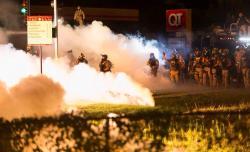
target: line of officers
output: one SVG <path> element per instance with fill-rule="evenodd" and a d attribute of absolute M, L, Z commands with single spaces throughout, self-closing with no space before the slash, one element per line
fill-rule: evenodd
<path fill-rule="evenodd" d="M 194 80 L 198 84 L 204 86 L 209 86 L 215 88 L 222 87 L 226 88 L 231 87 L 238 87 L 243 86 L 246 88 L 250 88 L 250 62 L 249 55 L 245 48 L 241 47 L 236 50 L 234 54 L 230 54 L 229 49 L 224 49 L 212 48 L 211 50 L 204 48 L 200 51 L 199 49 L 195 49 L 189 54 L 188 64 L 185 63 L 185 59 L 183 55 L 176 53 L 172 53 L 170 59 L 167 59 L 166 55 L 163 51 L 163 60 L 165 61 L 165 65 L 169 68 L 169 77 L 171 81 L 175 83 L 184 82 L 188 79 Z M 155 57 L 152 52 L 148 61 L 148 65 L 151 67 L 151 71 L 152 75 L 157 76 L 157 71 L 159 67 L 159 61 Z"/>

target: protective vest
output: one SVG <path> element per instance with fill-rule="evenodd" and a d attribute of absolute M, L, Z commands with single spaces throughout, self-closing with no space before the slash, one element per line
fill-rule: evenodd
<path fill-rule="evenodd" d="M 87 65 L 88 61 L 83 57 L 79 57 L 78 59 L 78 63 L 86 63 Z"/>
<path fill-rule="evenodd" d="M 78 21 L 81 20 L 85 19 L 85 17 L 84 12 L 80 9 L 81 10 L 76 10 L 74 15 L 74 19 Z"/>
<path fill-rule="evenodd" d="M 178 60 L 176 59 L 171 59 L 170 61 L 169 59 L 170 69 L 171 70 L 178 70 L 179 68 Z"/>
<path fill-rule="evenodd" d="M 231 62 L 229 58 L 225 57 L 224 57 L 221 62 L 222 66 L 222 69 L 226 69 L 225 70 L 227 69 L 228 71 L 231 65 Z"/>
<path fill-rule="evenodd" d="M 159 66 L 159 61 L 156 59 L 149 59 L 148 64 L 151 68 L 158 68 Z"/>
<path fill-rule="evenodd" d="M 210 67 L 211 65 L 209 57 L 203 57 L 202 59 L 202 63 L 203 67 Z"/>
<path fill-rule="evenodd" d="M 111 72 L 112 64 L 109 60 L 105 60 L 101 61 L 101 62 L 99 66 L 100 66 L 100 71 L 105 72 Z"/>
<path fill-rule="evenodd" d="M 199 56 L 195 56 L 194 59 L 193 66 L 196 68 L 201 68 L 202 67 L 201 62 L 201 57 Z"/>

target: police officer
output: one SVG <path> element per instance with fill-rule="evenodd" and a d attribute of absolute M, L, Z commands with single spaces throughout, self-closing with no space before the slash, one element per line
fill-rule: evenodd
<path fill-rule="evenodd" d="M 250 86 L 250 79 L 249 81 L 250 77 L 250 72 L 249 61 L 247 60 L 249 60 L 246 55 L 242 57 L 242 62 L 241 60 L 242 64 L 242 74 L 244 86 L 245 88 L 249 88 Z"/>
<path fill-rule="evenodd" d="M 193 66 L 194 60 L 194 55 L 192 51 L 189 55 L 188 66 L 188 72 L 189 78 L 193 79 L 194 77 L 194 72 L 195 70 Z"/>
<path fill-rule="evenodd" d="M 162 59 L 164 62 L 164 68 L 167 69 L 168 69 L 168 64 L 167 55 L 164 51 L 162 55 Z"/>
<path fill-rule="evenodd" d="M 202 77 L 203 83 L 202 81 L 203 86 L 207 86 L 207 80 L 209 80 L 209 84 L 211 88 L 212 84 L 212 80 L 211 67 L 211 63 L 209 53 L 207 48 L 204 48 L 202 51 L 202 55 L 201 59 L 203 71 L 202 70 L 202 75 L 203 79 Z"/>
<path fill-rule="evenodd" d="M 232 62 L 229 56 L 229 50 L 227 49 L 223 49 L 222 52 L 222 59 L 221 57 L 222 62 L 221 60 L 222 66 L 222 83 L 224 87 L 224 88 L 228 88 L 229 86 L 229 72 L 232 65 Z"/>
<path fill-rule="evenodd" d="M 86 59 L 84 54 L 82 53 L 81 53 L 77 60 L 77 64 L 82 63 L 88 64 L 88 63 L 87 59 Z"/>
<path fill-rule="evenodd" d="M 77 6 L 77 9 L 74 14 L 74 19 L 77 24 L 78 25 L 82 26 L 84 23 L 85 15 L 83 11 L 80 7 L 81 6 Z"/>
<path fill-rule="evenodd" d="M 176 54 L 174 52 L 171 56 L 171 57 L 168 61 L 170 69 L 170 74 L 169 72 L 170 79 L 172 82 L 177 83 L 179 82 L 179 73 L 180 75 L 179 69 L 180 71 L 179 66 L 179 61 Z"/>
<path fill-rule="evenodd" d="M 219 52 L 219 50 L 218 49 L 214 49 L 214 51 L 212 51 L 211 61 L 211 65 L 212 79 L 212 87 L 219 87 L 219 84 L 220 72 L 222 68 L 222 63 L 221 58 Z"/>
<path fill-rule="evenodd" d="M 159 66 L 159 63 L 158 59 L 155 58 L 154 53 L 150 53 L 150 57 L 147 63 L 150 67 L 151 69 L 151 74 L 156 77 L 157 75 L 158 70 Z"/>
<path fill-rule="evenodd" d="M 185 80 L 185 75 L 186 71 L 185 73 L 186 67 L 186 63 L 185 62 L 184 55 L 181 53 L 179 53 L 178 58 L 179 70 L 180 82 L 181 80 L 184 84 Z"/>
<path fill-rule="evenodd" d="M 107 72 L 111 72 L 111 70 L 113 65 L 111 61 L 109 59 L 108 61 L 108 56 L 105 54 L 100 55 L 102 56 L 102 59 L 99 65 L 100 71 L 106 73 Z"/>
<path fill-rule="evenodd" d="M 195 49 L 194 52 L 193 67 L 195 69 L 194 74 L 194 78 L 197 83 L 198 84 L 202 84 L 202 65 L 200 51 L 197 49 Z"/>
<path fill-rule="evenodd" d="M 246 51 L 245 50 L 242 46 L 240 47 L 235 51 L 234 56 L 236 71 L 236 76 L 238 83 L 238 85 L 241 85 L 242 83 L 242 65 L 243 61 L 242 63 L 244 56 L 246 55 Z"/>

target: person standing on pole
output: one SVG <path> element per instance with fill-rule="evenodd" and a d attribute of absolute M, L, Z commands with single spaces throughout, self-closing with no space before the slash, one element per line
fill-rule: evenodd
<path fill-rule="evenodd" d="M 83 11 L 80 7 L 81 6 L 77 6 L 77 9 L 74 14 L 74 21 L 75 21 L 77 25 L 82 26 L 83 26 L 85 17 L 85 15 Z"/>

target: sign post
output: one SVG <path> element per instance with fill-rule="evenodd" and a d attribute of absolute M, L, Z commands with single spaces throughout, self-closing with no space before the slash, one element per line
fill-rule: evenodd
<path fill-rule="evenodd" d="M 41 75 L 42 73 L 42 46 L 45 45 L 51 45 L 52 43 L 52 16 L 28 16 L 27 19 L 27 29 L 28 45 L 33 46 L 38 46 L 40 51 L 40 55 L 41 71 Z"/>

